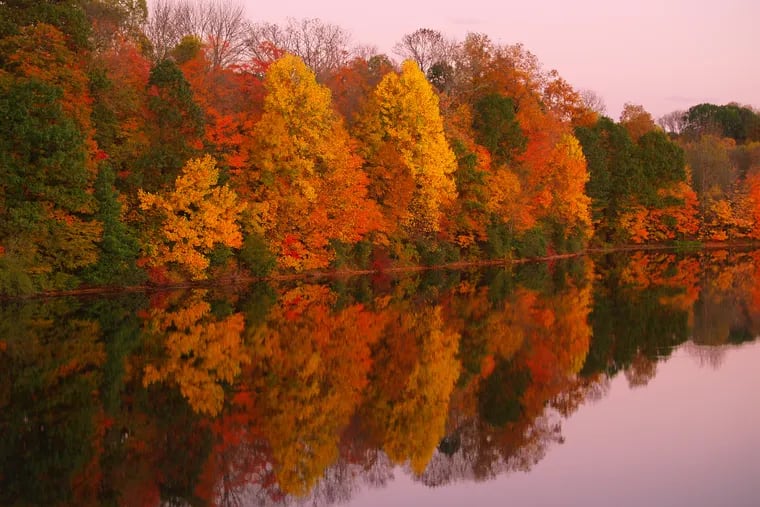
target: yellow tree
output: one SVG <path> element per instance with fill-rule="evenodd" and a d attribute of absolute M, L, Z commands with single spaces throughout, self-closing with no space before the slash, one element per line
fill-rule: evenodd
<path fill-rule="evenodd" d="M 590 208 L 591 200 L 585 193 L 585 185 L 589 178 L 585 157 L 579 142 L 575 137 L 569 134 L 563 134 L 553 148 L 548 162 L 552 169 L 553 197 L 552 215 L 568 229 L 577 228 L 584 230 L 590 229 L 591 224 Z"/>
<path fill-rule="evenodd" d="M 287 55 L 270 65 L 265 82 L 266 93 L 263 116 L 255 128 L 251 152 L 252 170 L 241 174 L 237 184 L 253 195 L 254 226 L 263 234 L 281 266 L 300 270 L 326 267 L 335 254 L 328 246 L 331 240 L 354 244 L 367 233 L 380 227 L 381 216 L 375 203 L 367 198 L 367 177 L 361 170 L 362 161 L 354 152 L 350 139 L 340 118 L 332 107 L 330 91 L 317 83 L 313 72 L 298 57 Z"/>
<path fill-rule="evenodd" d="M 489 190 L 487 205 L 487 210 L 495 215 L 500 217 L 517 231 L 521 232 L 535 225 L 536 219 L 535 214 L 531 213 L 532 209 L 526 198 L 518 175 L 507 167 L 488 175 L 486 179 Z"/>
<path fill-rule="evenodd" d="M 238 220 L 246 205 L 239 201 L 237 194 L 226 185 L 217 185 L 219 173 L 211 156 L 190 160 L 176 180 L 173 190 L 157 194 L 138 191 L 141 209 L 145 211 L 155 211 L 158 219 L 158 228 L 149 234 L 144 250 L 148 257 L 147 264 L 153 266 L 169 263 L 176 263 L 188 272 L 193 279 L 202 279 L 210 263 L 208 255 L 217 245 L 238 248 L 243 242 Z"/>
<path fill-rule="evenodd" d="M 456 192 L 452 176 L 457 166 L 455 157 L 446 140 L 437 96 L 423 74 L 414 62 L 407 61 L 402 64 L 401 74 L 387 73 L 379 83 L 367 108 L 357 127 L 357 135 L 363 142 L 371 179 L 371 190 L 382 206 L 387 217 L 397 216 L 408 233 L 429 234 L 439 231 L 442 206 L 454 199 Z M 396 193 L 392 190 L 393 182 L 382 182 L 395 172 L 402 179 L 411 177 L 415 185 L 411 198 L 400 213 L 394 212 Z M 394 167 L 388 167 L 388 151 L 396 155 L 391 163 Z M 378 189 L 390 184 L 390 190 L 382 193 Z M 385 168 L 386 174 L 382 174 L 379 168 Z"/>

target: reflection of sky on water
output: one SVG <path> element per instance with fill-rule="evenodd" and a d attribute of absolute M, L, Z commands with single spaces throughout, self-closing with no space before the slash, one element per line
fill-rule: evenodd
<path fill-rule="evenodd" d="M 439 488 L 429 488 L 416 482 L 401 470 L 396 470 L 395 477 L 384 489 L 370 489 L 357 493 L 350 505 L 372 506 L 405 505 L 466 506 L 494 505 L 535 506 L 579 505 L 586 506 L 757 506 L 760 496 L 760 406 L 757 402 L 760 391 L 760 341 L 737 347 L 725 347 L 721 365 L 716 368 L 704 362 L 696 347 L 688 343 L 681 347 L 667 360 L 657 364 L 657 375 L 644 387 L 631 389 L 624 375 L 618 375 L 611 382 L 609 392 L 599 401 L 585 404 L 561 425 L 565 444 L 552 446 L 545 457 L 528 473 L 511 473 L 483 483 L 458 482 Z"/>

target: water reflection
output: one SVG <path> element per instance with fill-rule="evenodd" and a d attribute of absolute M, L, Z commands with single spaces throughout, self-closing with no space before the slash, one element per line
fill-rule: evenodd
<path fill-rule="evenodd" d="M 221 411 L 224 400 L 222 383 L 231 384 L 241 372 L 241 366 L 250 363 L 250 355 L 242 343 L 242 334 L 245 326 L 243 314 L 239 312 L 213 310 L 208 300 L 208 291 L 196 290 L 188 293 L 162 294 L 152 299 L 149 310 L 142 312 L 146 363 L 144 367 L 143 385 L 148 386 L 155 383 L 178 386 L 182 395 L 197 413 L 214 416 Z"/>
<path fill-rule="evenodd" d="M 679 346 L 704 363 L 718 368 L 724 345 L 753 340 L 760 330 L 760 253 L 715 251 L 696 254 L 638 253 L 519 266 L 511 270 L 436 271 L 399 277 L 364 277 L 321 284 L 297 282 L 227 291 L 204 290 L 83 300 L 70 298 L 2 304 L 0 321 L 0 504 L 164 504 L 254 505 L 302 503 L 329 504 L 350 499 L 361 489 L 384 487 L 400 467 L 424 485 L 437 486 L 463 480 L 484 480 L 512 471 L 528 471 L 563 439 L 561 422 L 586 402 L 604 397 L 612 379 L 622 373 L 631 387 L 644 388 L 657 374 L 657 365 Z"/>

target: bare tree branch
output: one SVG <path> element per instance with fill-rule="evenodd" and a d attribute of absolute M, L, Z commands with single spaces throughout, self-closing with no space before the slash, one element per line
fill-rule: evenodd
<path fill-rule="evenodd" d="M 351 52 L 349 48 L 350 38 L 349 33 L 336 25 L 325 23 L 318 19 L 306 19 L 298 20 L 290 18 L 285 26 L 269 23 L 257 23 L 250 27 L 248 42 L 248 49 L 255 59 L 267 61 L 277 54 L 272 51 L 273 47 L 285 52 L 298 56 L 314 71 L 318 78 L 322 78 L 345 64 L 351 58 Z"/>
<path fill-rule="evenodd" d="M 606 105 L 602 97 L 594 91 L 589 89 L 585 89 L 580 91 L 581 100 L 584 106 L 590 110 L 594 111 L 600 115 L 606 115 Z"/>
<path fill-rule="evenodd" d="M 682 110 L 677 110 L 666 114 L 659 118 L 658 117 L 657 123 L 664 131 L 676 134 L 680 134 L 687 123 L 685 118 L 686 112 Z"/>
<path fill-rule="evenodd" d="M 455 50 L 456 44 L 452 41 L 446 38 L 438 31 L 426 28 L 421 28 L 410 34 L 404 35 L 401 41 L 394 46 L 394 53 L 404 59 L 410 59 L 416 62 L 425 75 L 431 67 L 437 63 L 452 64 L 452 58 Z"/>
<path fill-rule="evenodd" d="M 153 47 L 154 59 L 158 61 L 169 57 L 172 49 L 178 45 L 184 36 L 193 36 L 202 41 L 213 66 L 218 67 L 229 66 L 243 59 L 248 49 L 247 38 L 250 26 L 244 17 L 243 7 L 221 0 L 189 1 L 156 0 L 145 28 L 145 32 Z"/>

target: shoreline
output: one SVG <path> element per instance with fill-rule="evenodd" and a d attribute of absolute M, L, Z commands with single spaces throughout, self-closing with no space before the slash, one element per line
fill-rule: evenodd
<path fill-rule="evenodd" d="M 548 262 L 598 254 L 610 254 L 620 252 L 655 251 L 697 252 L 702 250 L 747 249 L 760 247 L 760 242 L 740 242 L 734 243 L 707 242 L 685 245 L 622 245 L 611 247 L 591 247 L 575 253 L 557 254 L 539 257 L 494 259 L 475 261 L 461 261 L 429 266 L 422 265 L 389 267 L 384 269 L 342 269 L 307 272 L 296 274 L 277 274 L 264 277 L 247 276 L 220 278 L 194 282 L 190 281 L 181 283 L 162 285 L 148 284 L 132 286 L 99 286 L 57 291 L 47 291 L 21 296 L 0 296 L 0 301 L 42 299 L 73 296 L 111 295 L 124 293 L 153 292 L 248 285 L 256 282 L 332 279 L 388 273 L 410 273 L 437 270 L 462 270 L 470 268 L 517 265 L 531 263 Z"/>

